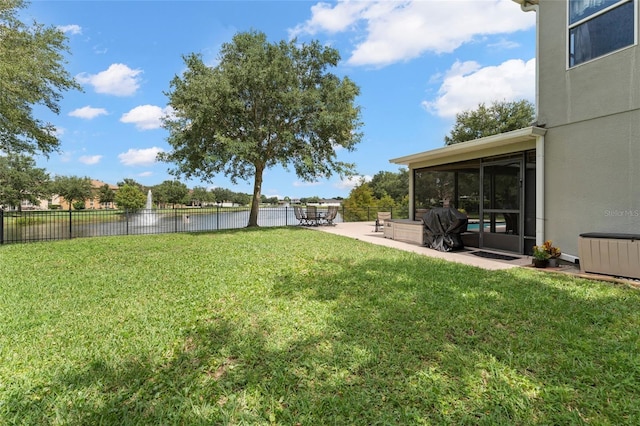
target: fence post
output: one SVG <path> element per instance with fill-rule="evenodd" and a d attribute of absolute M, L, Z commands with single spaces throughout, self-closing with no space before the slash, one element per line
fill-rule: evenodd
<path fill-rule="evenodd" d="M 129 235 L 129 212 L 128 208 L 125 208 L 125 212 L 126 228 L 126 235 Z"/>
<path fill-rule="evenodd" d="M 69 212 L 69 239 L 72 239 L 72 211 L 70 207 Z"/>
<path fill-rule="evenodd" d="M 220 203 L 217 203 L 216 206 L 216 230 L 218 230 L 220 229 L 219 224 L 220 206 Z"/>
<path fill-rule="evenodd" d="M 286 206 L 285 207 L 285 226 L 288 226 L 288 208 L 290 207 Z"/>
<path fill-rule="evenodd" d="M 4 244 L 4 210 L 2 209 L 0 209 L 0 244 Z"/>
<path fill-rule="evenodd" d="M 174 204 L 174 232 L 177 233 L 178 231 L 178 219 L 177 210 Z"/>

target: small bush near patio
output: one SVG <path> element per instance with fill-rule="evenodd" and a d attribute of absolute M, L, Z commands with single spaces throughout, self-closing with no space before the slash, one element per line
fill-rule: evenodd
<path fill-rule="evenodd" d="M 636 289 L 526 269 L 491 272 L 310 230 L 295 228 L 274 228 L 210 233 L 99 238 L 0 246 L 0 424 L 37 425 L 237 424 L 266 425 L 399 425 L 426 424 L 483 425 L 640 424 L 640 292 Z"/>

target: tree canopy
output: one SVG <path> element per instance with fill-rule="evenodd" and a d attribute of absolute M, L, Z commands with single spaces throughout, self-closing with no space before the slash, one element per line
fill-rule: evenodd
<path fill-rule="evenodd" d="M 98 191 L 98 197 L 99 203 L 104 204 L 106 204 L 114 202 L 115 198 L 115 193 L 108 184 L 105 184 L 99 188 Z"/>
<path fill-rule="evenodd" d="M 44 169 L 35 167 L 36 163 L 32 158 L 22 155 L 9 155 L 7 156 L 0 156 L 0 205 L 7 206 L 17 206 L 21 211 L 21 204 L 24 199 L 35 205 L 39 203 L 40 199 L 50 196 L 50 180 L 49 175 Z"/>
<path fill-rule="evenodd" d="M 52 191 L 65 199 L 69 205 L 69 209 L 71 211 L 73 203 L 79 201 L 83 204 L 88 199 L 92 198 L 93 194 L 91 179 L 87 177 L 69 176 L 56 176 L 52 185 Z"/>
<path fill-rule="evenodd" d="M 381 199 L 388 196 L 398 204 L 402 203 L 405 197 L 407 197 L 409 192 L 409 174 L 407 168 L 400 168 L 398 172 L 396 173 L 388 171 L 380 171 L 373 176 L 369 184 L 374 196 L 378 199 Z"/>
<path fill-rule="evenodd" d="M 494 101 L 489 107 L 482 103 L 474 110 L 470 110 L 464 111 L 456 115 L 456 121 L 453 128 L 448 136 L 445 136 L 445 145 L 449 145 L 516 130 L 530 126 L 535 119 L 535 110 L 533 105 L 527 100 L 511 101 L 513 102 L 504 101 L 500 102 Z"/>
<path fill-rule="evenodd" d="M 239 179 L 254 180 L 252 203 L 248 226 L 256 226 L 264 171 L 279 164 L 286 169 L 292 166 L 299 179 L 312 181 L 335 174 L 349 176 L 355 172 L 355 165 L 337 160 L 337 148 L 353 151 L 360 140 L 360 108 L 354 104 L 360 88 L 347 77 L 340 78 L 329 72 L 327 68 L 337 66 L 340 57 L 337 50 L 314 41 L 308 44 L 300 44 L 295 40 L 270 44 L 262 32 L 237 33 L 231 42 L 222 46 L 218 65 L 209 68 L 196 53 L 185 56 L 186 71 L 171 81 L 172 91 L 167 94 L 175 114 L 165 120 L 165 128 L 169 130 L 168 142 L 174 150 L 159 155 L 159 159 L 175 164 L 172 174 L 200 178 L 210 183 L 216 174 L 223 173 L 234 183 Z"/>
<path fill-rule="evenodd" d="M 215 188 L 210 191 L 211 195 L 211 200 L 217 203 L 230 202 L 241 205 L 248 205 L 251 201 L 252 198 L 251 195 L 243 193 L 231 191 L 230 189 L 222 188 Z"/>
<path fill-rule="evenodd" d="M 174 208 L 176 204 L 183 204 L 187 202 L 189 190 L 185 184 L 175 180 L 167 180 L 153 188 L 154 198 L 160 203 L 170 203 Z"/>
<path fill-rule="evenodd" d="M 358 184 L 351 190 L 349 195 L 343 202 L 345 220 L 350 221 L 362 221 L 370 219 L 370 213 L 367 208 L 377 205 L 377 201 L 369 184 L 362 178 Z"/>
<path fill-rule="evenodd" d="M 17 19 L 17 11 L 25 6 L 24 0 L 3 0 L 0 4 L 0 151 L 7 153 L 26 153 L 33 154 L 40 152 L 46 155 L 58 149 L 59 145 L 54 125 L 36 118 L 33 114 L 33 107 L 39 105 L 44 106 L 55 114 L 59 113 L 59 103 L 63 91 L 81 88 L 62 66 L 66 63 L 62 54 L 68 51 L 64 34 L 56 28 L 44 26 L 35 22 L 29 27 Z"/>
<path fill-rule="evenodd" d="M 211 201 L 213 197 L 212 193 L 208 191 L 205 187 L 197 186 L 191 190 L 188 198 L 190 203 L 195 206 L 201 206 L 205 203 Z"/>
<path fill-rule="evenodd" d="M 121 181 L 116 183 L 118 187 L 122 187 L 126 185 L 137 187 L 142 192 L 144 192 L 148 189 L 143 185 L 141 184 L 135 180 L 131 178 L 125 178 Z"/>
<path fill-rule="evenodd" d="M 115 202 L 120 209 L 135 211 L 142 209 L 146 203 L 146 196 L 138 186 L 130 184 L 123 184 L 115 194 Z"/>

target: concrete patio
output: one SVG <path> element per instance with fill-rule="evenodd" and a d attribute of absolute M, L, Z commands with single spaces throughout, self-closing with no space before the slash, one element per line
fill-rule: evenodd
<path fill-rule="evenodd" d="M 515 260 L 508 261 L 486 258 L 472 254 L 473 251 L 478 251 L 481 249 L 475 249 L 458 252 L 441 252 L 427 247 L 400 241 L 385 238 L 382 231 L 375 232 L 375 222 L 342 222 L 332 226 L 322 226 L 311 228 L 325 232 L 340 235 L 375 244 L 412 252 L 427 256 L 484 268 L 490 270 L 495 270 L 506 269 L 528 265 L 532 264 L 530 256 L 520 256 Z"/>
<path fill-rule="evenodd" d="M 493 252 L 489 250 L 472 248 L 457 252 L 442 252 L 415 244 L 385 238 L 382 231 L 375 232 L 375 222 L 340 222 L 333 226 L 327 226 L 309 227 L 311 229 L 343 236 L 367 242 L 412 252 L 426 256 L 478 267 L 489 270 L 502 270 L 519 267 L 533 268 L 531 256 L 523 255 L 515 255 L 507 253 L 511 256 L 518 258 L 514 260 L 503 260 L 480 257 L 471 253 L 479 251 Z M 587 279 L 627 285 L 640 289 L 640 281 L 627 278 L 581 272 L 577 265 L 562 262 L 558 267 L 539 269 L 541 271 L 552 273 L 568 273 Z M 506 254 L 497 251 L 493 253 Z"/>
<path fill-rule="evenodd" d="M 457 252 L 441 252 L 427 247 L 386 238 L 381 231 L 375 232 L 375 222 L 341 222 L 333 226 L 320 226 L 310 228 L 317 230 L 356 239 L 367 242 L 412 252 L 431 257 L 478 267 L 489 270 L 500 270 L 521 267 L 531 267 L 532 261 L 530 256 L 508 254 L 517 258 L 513 260 L 501 260 L 482 257 L 472 254 L 478 251 L 493 252 L 489 250 L 472 248 Z M 545 268 L 545 271 L 565 272 L 579 274 L 579 270 L 575 265 L 564 264 L 556 268 Z M 500 252 L 494 251 L 498 254 L 505 254 Z"/>

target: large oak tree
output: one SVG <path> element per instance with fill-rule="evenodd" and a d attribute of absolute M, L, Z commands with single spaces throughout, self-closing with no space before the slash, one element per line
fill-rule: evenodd
<path fill-rule="evenodd" d="M 185 72 L 171 81 L 172 91 L 167 94 L 175 114 L 164 121 L 170 133 L 168 141 L 174 150 L 159 155 L 161 160 L 176 164 L 172 172 L 176 176 L 196 177 L 211 183 L 216 174 L 223 173 L 233 181 L 255 179 L 248 226 L 256 226 L 264 171 L 280 164 L 286 169 L 292 166 L 299 179 L 313 181 L 337 174 L 342 177 L 355 174 L 355 165 L 337 160 L 337 148 L 353 151 L 360 140 L 360 108 L 354 104 L 360 88 L 347 77 L 340 78 L 327 70 L 331 67 L 336 67 L 340 58 L 338 51 L 315 42 L 300 44 L 295 40 L 269 44 L 264 33 L 252 31 L 236 34 L 231 42 L 222 46 L 218 64 L 212 68 L 206 65 L 199 54 L 191 54 L 184 57 L 187 68 Z"/>
<path fill-rule="evenodd" d="M 65 61 L 63 56 L 68 50 L 64 34 L 55 28 L 44 26 L 35 22 L 28 27 L 17 18 L 17 11 L 26 6 L 23 0 L 1 0 L 0 5 L 0 152 L 15 154 L 24 153 L 33 154 L 40 152 L 46 155 L 58 149 L 59 145 L 54 124 L 37 119 L 33 113 L 33 107 L 39 105 L 45 107 L 55 114 L 59 113 L 59 103 L 63 91 L 81 88 L 64 68 Z"/>

